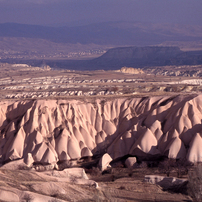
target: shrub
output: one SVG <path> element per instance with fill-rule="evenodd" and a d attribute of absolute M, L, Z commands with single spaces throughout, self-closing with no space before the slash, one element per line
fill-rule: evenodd
<path fill-rule="evenodd" d="M 140 168 L 144 169 L 148 168 L 147 162 L 144 161 L 142 162 L 137 166 Z"/>
<path fill-rule="evenodd" d="M 33 197 L 29 194 L 26 193 L 23 197 L 23 201 L 27 202 L 31 202 L 33 199 Z"/>
<path fill-rule="evenodd" d="M 70 177 L 70 181 L 72 184 L 76 184 L 77 183 L 77 179 L 79 179 L 75 176 L 71 175 Z"/>
<path fill-rule="evenodd" d="M 166 174 L 168 178 L 170 175 L 170 173 L 175 166 L 176 164 L 175 159 L 168 159 L 164 160 L 164 161 L 159 163 L 159 171 L 162 173 Z"/>
<path fill-rule="evenodd" d="M 25 165 L 19 165 L 18 168 L 20 170 L 30 170 L 31 168 Z"/>
<path fill-rule="evenodd" d="M 55 198 L 56 199 L 52 199 L 47 202 L 59 202 L 59 200 Z"/>
<path fill-rule="evenodd" d="M 187 175 L 188 173 L 189 168 L 192 166 L 192 163 L 188 162 L 186 158 L 182 159 L 181 159 L 176 162 L 177 172 L 177 177 L 183 177 L 183 175 Z"/>
<path fill-rule="evenodd" d="M 133 168 L 128 168 L 128 176 L 131 177 L 133 176 Z"/>
<path fill-rule="evenodd" d="M 93 176 L 100 176 L 102 172 L 100 170 L 98 167 L 92 167 L 92 169 L 90 169 L 86 170 L 86 173 L 88 173 Z"/>
<path fill-rule="evenodd" d="M 121 186 L 117 189 L 124 190 L 126 189 L 125 186 L 121 185 L 123 186 Z"/>
<path fill-rule="evenodd" d="M 59 163 L 58 164 L 58 168 L 60 171 L 66 169 L 67 168 L 71 168 L 72 166 L 72 162 L 67 160 Z"/>

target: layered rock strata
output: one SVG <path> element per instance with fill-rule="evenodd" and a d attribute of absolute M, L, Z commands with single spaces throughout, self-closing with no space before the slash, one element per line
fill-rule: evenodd
<path fill-rule="evenodd" d="M 191 95 L 187 96 L 163 97 L 126 98 L 110 100 L 109 101 L 98 99 L 93 102 L 84 102 L 77 100 L 38 100 L 16 101 L 0 101 L 0 128 L 1 132 L 0 141 L 0 159 L 2 163 L 12 160 L 22 159 L 29 164 L 36 163 L 51 164 L 60 161 L 75 159 L 108 153 L 113 160 L 128 155 L 144 158 L 163 155 L 169 158 L 186 158 L 191 162 L 197 162 L 202 161 L 202 126 L 201 122 L 202 118 L 202 95 Z"/>

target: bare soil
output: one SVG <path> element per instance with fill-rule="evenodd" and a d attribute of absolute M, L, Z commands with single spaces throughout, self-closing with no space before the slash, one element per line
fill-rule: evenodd
<path fill-rule="evenodd" d="M 88 174 L 89 178 L 98 182 L 99 188 L 91 187 L 87 185 L 79 185 L 75 183 L 67 183 L 59 182 L 55 181 L 50 178 L 46 177 L 45 179 L 39 175 L 36 171 L 26 170 L 6 170 L 0 169 L 0 187 L 7 190 L 11 190 L 14 188 L 18 190 L 34 192 L 39 194 L 44 195 L 43 190 L 37 192 L 37 191 L 32 188 L 34 183 L 35 184 L 46 182 L 55 182 L 59 186 L 65 190 L 69 194 L 55 194 L 50 192 L 49 196 L 51 196 L 55 199 L 61 199 L 67 201 L 138 201 L 152 202 L 153 201 L 157 202 L 165 201 L 169 202 L 192 201 L 191 197 L 182 193 L 176 193 L 163 190 L 160 186 L 144 182 L 144 175 L 149 174 L 159 174 L 158 169 L 150 168 L 137 168 L 132 170 L 132 176 L 130 171 L 126 168 L 114 168 L 112 173 L 103 174 L 99 173 L 100 174 L 92 175 Z"/>

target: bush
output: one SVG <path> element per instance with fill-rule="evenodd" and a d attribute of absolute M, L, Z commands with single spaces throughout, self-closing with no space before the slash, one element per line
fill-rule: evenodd
<path fill-rule="evenodd" d="M 185 177 L 188 173 L 189 168 L 193 165 L 185 159 L 178 159 L 180 160 L 172 159 L 165 159 L 164 161 L 160 162 L 158 166 L 160 174 L 161 173 L 163 173 L 167 175 L 167 177 L 169 177 L 171 172 L 175 172 L 177 173 L 177 177 L 182 178 L 185 174 Z"/>
<path fill-rule="evenodd" d="M 47 202 L 59 202 L 59 200 L 57 199 L 52 199 Z"/>
<path fill-rule="evenodd" d="M 98 167 L 92 167 L 92 169 L 90 169 L 86 170 L 86 173 L 88 173 L 93 176 L 100 176 L 102 172 L 100 170 Z"/>
<path fill-rule="evenodd" d="M 32 195 L 26 193 L 23 197 L 23 201 L 27 202 L 31 202 L 33 199 Z"/>
<path fill-rule="evenodd" d="M 125 186 L 121 186 L 117 189 L 124 190 L 126 189 Z"/>
<path fill-rule="evenodd" d="M 146 162 L 144 161 L 140 163 L 138 167 L 143 169 L 148 168 L 148 166 Z"/>
<path fill-rule="evenodd" d="M 182 175 L 186 175 L 188 174 L 188 170 L 189 170 L 192 165 L 193 167 L 193 164 L 189 162 L 188 162 L 186 158 L 182 159 L 181 159 L 176 162 L 177 172 L 177 177 L 181 178 L 182 177 L 184 176 Z"/>
<path fill-rule="evenodd" d="M 71 175 L 70 177 L 70 181 L 72 184 L 76 184 L 77 183 L 77 179 L 79 179 L 75 176 Z"/>
<path fill-rule="evenodd" d="M 67 168 L 71 168 L 73 164 L 71 161 L 65 160 L 67 161 L 65 161 L 58 163 L 58 168 L 60 171 L 66 169 Z"/>
<path fill-rule="evenodd" d="M 189 180 L 188 188 L 188 192 L 194 200 L 195 201 L 199 202 L 199 201 L 201 202 L 202 200 L 202 165 L 201 163 L 199 164 L 192 169 L 194 170 L 189 171 L 188 176 L 188 182 Z"/>
<path fill-rule="evenodd" d="M 176 163 L 175 159 L 165 159 L 164 161 L 160 162 L 158 168 L 159 166 L 159 172 L 162 173 L 166 174 L 168 178 L 170 175 L 170 173 L 176 165 Z"/>
<path fill-rule="evenodd" d="M 30 170 L 31 168 L 25 165 L 19 165 L 18 168 L 20 170 Z"/>

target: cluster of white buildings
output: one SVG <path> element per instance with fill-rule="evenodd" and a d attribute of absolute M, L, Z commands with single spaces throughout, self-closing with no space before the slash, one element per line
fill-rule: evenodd
<path fill-rule="evenodd" d="M 40 98 L 44 97 L 65 96 L 81 96 L 104 95 L 112 95 L 123 94 L 120 92 L 115 89 L 113 91 L 113 87 L 118 86 L 115 84 L 128 83 L 137 83 L 141 79 L 93 79 L 93 80 L 74 78 L 70 78 L 67 76 L 57 76 L 53 77 L 50 76 L 46 77 L 26 78 L 17 80 L 9 77 L 0 79 L 0 90 L 6 92 L 5 98 Z M 107 85 L 107 83 L 112 83 L 112 86 Z M 103 90 L 105 88 L 108 90 Z M 110 87 L 112 88 L 110 91 Z"/>
<path fill-rule="evenodd" d="M 122 92 L 108 91 L 100 91 L 98 92 L 94 91 L 90 91 L 86 92 L 80 91 L 74 90 L 76 91 L 66 91 L 58 92 L 54 91 L 50 92 L 30 92 L 14 93 L 8 94 L 4 97 L 8 99 L 26 98 L 36 98 L 51 97 L 60 96 L 58 97 L 67 96 L 84 96 L 101 95 L 119 95 L 123 94 Z"/>

